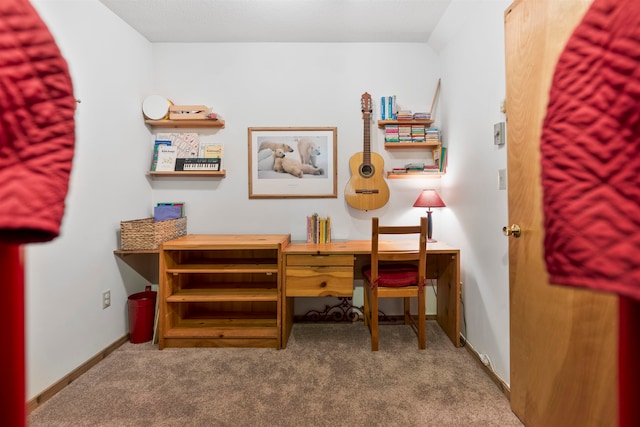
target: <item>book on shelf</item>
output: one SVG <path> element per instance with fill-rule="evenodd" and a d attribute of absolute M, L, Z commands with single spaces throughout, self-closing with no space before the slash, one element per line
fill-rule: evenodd
<path fill-rule="evenodd" d="M 395 120 L 397 117 L 397 110 L 396 97 L 397 96 L 394 95 L 387 97 L 387 119 L 391 120 Z"/>
<path fill-rule="evenodd" d="M 171 140 L 171 145 L 177 147 L 177 158 L 189 158 L 198 157 L 199 147 L 199 134 L 192 132 L 181 132 L 177 133 L 158 133 L 156 139 L 161 140 Z"/>
<path fill-rule="evenodd" d="M 385 128 L 385 142 L 399 142 L 399 130 L 398 125 L 386 125 Z"/>
<path fill-rule="evenodd" d="M 420 171 L 424 170 L 424 163 L 409 163 L 405 165 L 405 169 L 408 171 Z"/>
<path fill-rule="evenodd" d="M 399 110 L 396 116 L 397 120 L 404 120 L 408 121 L 413 119 L 413 115 L 411 111 L 409 110 Z"/>
<path fill-rule="evenodd" d="M 439 166 L 439 170 L 440 172 L 444 172 L 446 171 L 447 161 L 447 148 L 445 147 L 441 147 L 441 154 Z"/>
<path fill-rule="evenodd" d="M 441 147 L 439 147 L 432 150 L 432 158 L 435 164 L 439 165 L 439 161 L 441 156 Z"/>
<path fill-rule="evenodd" d="M 171 141 L 169 140 L 155 140 L 154 145 L 153 153 L 152 156 L 152 160 L 150 168 L 151 171 L 155 171 L 158 159 L 158 150 L 159 146 L 164 145 L 171 145 Z"/>
<path fill-rule="evenodd" d="M 411 110 L 399 110 L 397 116 L 398 120 L 407 120 L 409 121 L 413 119 L 413 114 Z"/>
<path fill-rule="evenodd" d="M 170 145 L 158 145 L 158 153 L 156 166 L 154 171 L 174 171 L 176 163 L 177 155 L 177 147 Z"/>
<path fill-rule="evenodd" d="M 427 112 L 415 112 L 413 115 L 413 119 L 416 120 L 427 120 L 431 119 L 431 114 Z"/>
<path fill-rule="evenodd" d="M 197 157 L 204 158 L 217 158 L 222 159 L 223 155 L 223 144 L 210 142 L 201 142 L 199 148 L 199 152 Z"/>
<path fill-rule="evenodd" d="M 426 129 L 426 131 L 425 136 L 426 140 L 433 141 L 440 141 L 441 139 L 441 134 L 439 129 L 434 127 L 430 127 Z"/>
<path fill-rule="evenodd" d="M 407 174 L 407 169 L 403 167 L 394 167 L 391 171 L 392 174 Z"/>
<path fill-rule="evenodd" d="M 396 175 L 400 174 L 405 175 L 418 175 L 434 173 L 440 173 L 439 165 L 434 164 L 414 163 L 410 163 L 405 165 L 405 167 L 394 167 L 389 173 Z"/>
<path fill-rule="evenodd" d="M 447 148 L 441 146 L 439 150 L 433 150 L 433 153 L 434 163 L 438 166 L 439 172 L 444 172 L 446 171 L 447 159 Z"/>

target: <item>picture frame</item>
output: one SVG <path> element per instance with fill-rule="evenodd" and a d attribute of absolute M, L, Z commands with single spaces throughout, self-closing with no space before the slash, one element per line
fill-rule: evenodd
<path fill-rule="evenodd" d="M 248 132 L 248 151 L 249 199 L 286 198 L 337 198 L 337 127 L 249 127 Z"/>

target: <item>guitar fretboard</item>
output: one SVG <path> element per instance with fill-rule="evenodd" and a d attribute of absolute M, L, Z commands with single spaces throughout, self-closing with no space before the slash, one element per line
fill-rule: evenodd
<path fill-rule="evenodd" d="M 363 165 L 371 165 L 370 144 L 370 120 L 371 112 L 363 112 L 363 133 L 364 137 L 363 160 Z"/>

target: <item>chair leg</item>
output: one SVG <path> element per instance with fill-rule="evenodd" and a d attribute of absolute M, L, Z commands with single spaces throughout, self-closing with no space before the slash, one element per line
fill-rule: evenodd
<path fill-rule="evenodd" d="M 363 288 L 363 294 L 364 304 L 363 313 L 365 327 L 366 326 L 370 328 L 370 286 L 365 281 Z"/>
<path fill-rule="evenodd" d="M 378 351 L 378 315 L 378 300 L 377 289 L 373 289 L 371 295 L 371 304 L 370 308 L 371 314 L 371 323 L 370 327 L 371 333 L 371 343 L 372 351 Z"/>
<path fill-rule="evenodd" d="M 424 287 L 418 291 L 418 339 L 419 349 L 426 349 L 426 305 Z"/>
<path fill-rule="evenodd" d="M 405 297 L 403 298 L 404 308 L 404 323 L 405 325 L 409 325 L 413 322 L 411 322 L 411 317 L 410 306 L 411 298 L 409 297 Z"/>

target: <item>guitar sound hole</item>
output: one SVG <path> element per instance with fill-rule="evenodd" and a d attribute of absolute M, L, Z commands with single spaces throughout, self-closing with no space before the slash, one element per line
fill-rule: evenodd
<path fill-rule="evenodd" d="M 360 169 L 360 175 L 366 178 L 370 177 L 374 175 L 374 169 L 373 165 L 362 165 Z"/>

